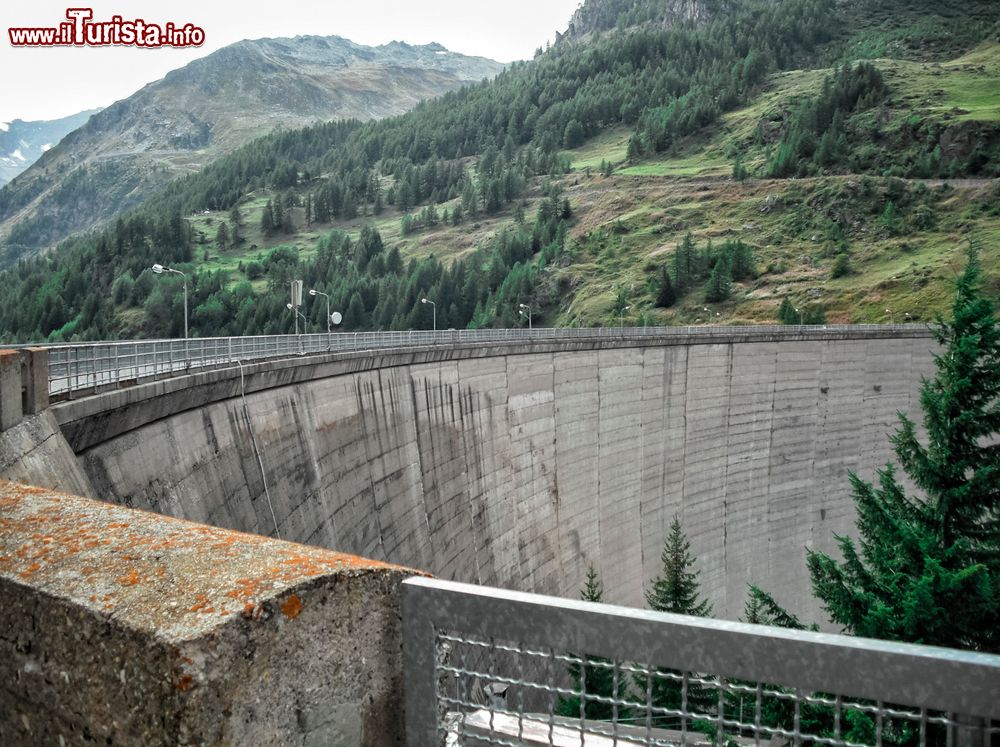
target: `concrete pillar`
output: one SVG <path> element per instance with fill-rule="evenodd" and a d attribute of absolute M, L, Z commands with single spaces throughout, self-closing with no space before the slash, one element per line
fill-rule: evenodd
<path fill-rule="evenodd" d="M 21 358 L 17 350 L 0 350 L 0 433 L 20 423 L 23 416 L 22 405 Z"/>
<path fill-rule="evenodd" d="M 31 347 L 21 351 L 24 362 L 22 369 L 22 378 L 23 396 L 22 407 L 24 415 L 37 414 L 48 408 L 49 404 L 48 379 L 48 366 L 49 352 L 47 348 Z"/>

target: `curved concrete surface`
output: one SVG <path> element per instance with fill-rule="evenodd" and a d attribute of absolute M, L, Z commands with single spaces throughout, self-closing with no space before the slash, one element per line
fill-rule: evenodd
<path fill-rule="evenodd" d="M 868 477 L 892 456 L 887 438 L 899 410 L 916 411 L 920 377 L 933 371 L 933 340 L 924 331 L 894 338 L 871 331 L 828 334 L 769 330 L 724 340 L 693 337 L 682 344 L 646 339 L 395 351 L 359 357 L 331 356 L 264 363 L 239 369 L 209 372 L 58 405 L 54 411 L 92 484 L 94 494 L 132 506 L 214 525 L 273 535 L 276 521 L 280 537 L 417 567 L 446 578 L 569 596 L 576 594 L 588 564 L 594 563 L 605 581 L 607 601 L 640 606 L 648 583 L 658 572 L 663 541 L 674 514 L 683 522 L 717 616 L 735 618 L 742 612 L 747 582 L 759 583 L 811 620 L 824 617 L 809 593 L 803 548 L 834 549 L 833 534 L 852 532 L 854 513 L 846 474 L 851 468 Z"/>

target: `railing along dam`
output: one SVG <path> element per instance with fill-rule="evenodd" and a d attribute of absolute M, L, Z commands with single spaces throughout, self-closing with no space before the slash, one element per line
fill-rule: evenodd
<path fill-rule="evenodd" d="M 753 328 L 448 332 L 378 335 L 281 338 L 295 350 L 236 340 L 144 343 L 129 356 L 127 344 L 51 349 L 52 394 L 75 397 L 52 408 L 95 496 L 176 517 L 288 539 L 427 570 L 442 578 L 573 597 L 590 563 L 607 579 L 607 602 L 643 606 L 643 590 L 659 571 L 663 542 L 673 516 L 679 516 L 697 557 L 701 583 L 718 616 L 733 619 L 741 613 L 748 581 L 761 585 L 808 619 L 824 619 L 810 593 L 804 560 L 805 547 L 834 551 L 833 536 L 854 531 L 847 470 L 869 477 L 892 456 L 888 438 L 899 411 L 917 411 L 920 378 L 932 372 L 934 340 L 925 327 Z M 181 352 L 211 344 L 214 348 L 195 361 Z"/>

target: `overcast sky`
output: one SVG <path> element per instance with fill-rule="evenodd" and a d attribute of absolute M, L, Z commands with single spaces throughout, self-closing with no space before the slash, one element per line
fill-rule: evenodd
<path fill-rule="evenodd" d="M 375 45 L 397 40 L 415 44 L 437 42 L 454 51 L 507 62 L 530 58 L 535 50 L 564 28 L 580 0 L 504 0 L 500 3 L 471 0 L 277 0 L 224 3 L 189 0 L 122 0 L 93 4 L 94 20 L 103 21 L 120 14 L 125 20 L 141 18 L 150 23 L 192 23 L 205 29 L 206 43 L 197 49 L 138 49 L 130 47 L 87 48 L 12 48 L 7 31 L 9 27 L 50 27 L 66 20 L 66 7 L 87 7 L 89 3 L 35 0 L 31 3 L 4 2 L 1 11 L 3 37 L 0 41 L 0 68 L 3 88 L 0 97 L 0 123 L 19 118 L 25 120 L 53 119 L 115 102 L 168 72 L 230 43 L 248 38 L 287 37 L 303 34 L 338 35 L 362 44 Z"/>

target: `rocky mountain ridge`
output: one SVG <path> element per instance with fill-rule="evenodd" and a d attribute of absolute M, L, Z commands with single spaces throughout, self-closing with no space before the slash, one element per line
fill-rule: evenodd
<path fill-rule="evenodd" d="M 425 100 L 498 73 L 504 66 L 490 60 L 453 53 L 438 44 L 416 46 L 398 42 L 370 48 L 339 37 L 300 36 L 293 38 L 240 41 L 184 66 L 91 117 L 0 192 L 0 252 L 6 262 L 46 249 L 69 235 L 101 223 L 142 201 L 177 176 L 196 171 L 212 160 L 277 127 L 291 128 L 331 119 L 375 119 L 398 114 Z"/>

